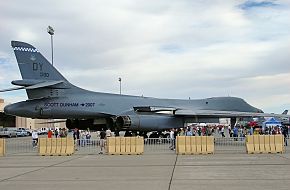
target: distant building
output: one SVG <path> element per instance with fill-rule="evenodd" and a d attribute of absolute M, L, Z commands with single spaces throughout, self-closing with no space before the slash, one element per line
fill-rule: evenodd
<path fill-rule="evenodd" d="M 5 105 L 4 99 L 0 99 L 0 127 L 14 127 L 15 125 L 15 118 L 17 117 L 13 116 L 7 115 L 4 113 L 4 109 Z"/>
<path fill-rule="evenodd" d="M 3 112 L 4 108 L 4 99 L 1 99 L 0 97 L 0 112 Z"/>

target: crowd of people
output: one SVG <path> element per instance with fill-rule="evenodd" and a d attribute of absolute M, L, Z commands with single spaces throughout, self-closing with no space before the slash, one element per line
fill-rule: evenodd
<path fill-rule="evenodd" d="M 239 137 L 242 141 L 246 135 L 252 135 L 256 134 L 265 135 L 283 135 L 285 144 L 287 146 L 287 139 L 289 135 L 289 126 L 265 126 L 264 128 L 258 127 L 252 127 L 254 126 L 246 127 L 237 125 L 233 127 L 229 126 L 220 125 L 218 126 L 190 126 L 183 128 L 172 128 L 170 131 L 169 136 L 171 140 L 171 144 L 169 148 L 172 150 L 175 150 L 175 142 L 176 136 L 211 136 L 213 135 L 218 137 L 219 136 L 224 138 L 226 136 L 231 138 L 232 137 L 237 141 Z"/>
<path fill-rule="evenodd" d="M 88 130 L 84 130 L 80 131 L 79 129 L 75 128 L 73 131 L 73 137 L 75 141 L 78 146 L 85 146 L 89 144 L 91 144 L 91 134 L 89 128 Z M 100 146 L 100 150 L 99 154 L 103 154 L 104 153 L 106 140 L 107 138 L 112 136 L 112 133 L 110 129 L 109 128 L 105 130 L 103 129 L 102 128 L 100 132 L 99 130 L 99 135 L 98 135 L 100 140 L 99 142 Z"/>
<path fill-rule="evenodd" d="M 247 135 L 259 134 L 262 135 L 270 135 L 283 134 L 288 135 L 289 126 L 267 126 L 263 128 L 261 127 L 251 127 L 253 126 L 247 127 L 237 125 L 232 128 L 231 126 L 217 125 L 219 126 L 187 126 L 189 127 L 175 129 L 175 132 L 176 130 L 178 136 L 210 136 L 214 135 L 224 137 L 244 137 Z"/>
<path fill-rule="evenodd" d="M 58 128 L 60 129 L 56 129 L 52 130 L 50 128 L 47 132 L 47 138 L 53 138 L 51 137 L 60 138 L 64 138 L 68 136 L 68 130 L 65 128 Z M 33 130 L 31 135 L 32 137 L 32 144 L 33 148 L 36 148 L 38 144 L 38 141 L 39 135 L 37 130 Z"/>
<path fill-rule="evenodd" d="M 236 141 L 238 138 L 243 139 L 247 135 L 259 134 L 270 135 L 275 135 L 280 134 L 284 135 L 286 145 L 287 147 L 287 140 L 289 128 L 288 126 L 265 126 L 264 128 L 258 127 L 252 127 L 254 126 L 246 127 L 237 125 L 232 128 L 231 126 L 217 125 L 219 126 L 197 126 L 193 125 L 195 126 L 190 126 L 182 128 L 174 128 L 170 129 L 169 136 L 171 142 L 170 149 L 175 151 L 175 142 L 176 136 L 208 136 L 233 137 Z M 73 131 L 73 137 L 75 141 L 78 146 L 85 146 L 91 143 L 91 134 L 90 130 L 80 130 L 76 128 Z M 100 147 L 100 154 L 103 154 L 107 138 L 112 136 L 112 133 L 110 129 L 101 129 L 98 134 L 99 139 L 100 139 L 99 143 Z M 64 138 L 68 136 L 68 130 L 64 128 L 59 128 L 61 129 L 49 130 L 46 137 L 50 138 Z M 38 141 L 38 134 L 35 129 L 32 133 L 33 147 L 37 147 Z"/>

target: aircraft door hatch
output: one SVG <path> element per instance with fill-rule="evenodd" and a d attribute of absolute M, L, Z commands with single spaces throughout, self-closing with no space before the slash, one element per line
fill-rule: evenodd
<path fill-rule="evenodd" d="M 41 116 L 51 116 L 52 114 L 51 113 L 51 109 L 47 108 L 43 108 L 43 107 L 36 106 L 35 109 L 38 113 L 40 117 Z"/>

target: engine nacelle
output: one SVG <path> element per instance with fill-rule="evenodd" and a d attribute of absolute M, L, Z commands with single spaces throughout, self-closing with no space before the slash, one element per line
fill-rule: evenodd
<path fill-rule="evenodd" d="M 115 127 L 115 123 L 116 119 L 113 117 L 111 118 L 107 118 L 89 119 L 67 119 L 66 122 L 66 126 L 68 129 L 72 129 L 77 128 L 83 130 L 87 130 L 88 128 L 91 130 L 98 130 L 98 131 L 102 129 L 108 129 L 106 128 L 114 129 Z"/>
<path fill-rule="evenodd" d="M 135 114 L 137 115 L 119 116 L 117 117 L 116 122 L 116 127 L 120 129 L 123 129 L 142 130 L 146 131 L 151 130 L 161 130 L 173 128 L 183 127 L 183 123 L 181 118 L 176 118 L 171 116 L 161 115 L 139 115 Z"/>
<path fill-rule="evenodd" d="M 66 126 L 68 129 L 72 129 L 77 128 L 83 130 L 87 130 L 88 128 L 93 129 L 93 124 L 94 120 L 92 119 L 82 119 L 84 120 L 76 119 L 67 119 L 66 122 Z"/>

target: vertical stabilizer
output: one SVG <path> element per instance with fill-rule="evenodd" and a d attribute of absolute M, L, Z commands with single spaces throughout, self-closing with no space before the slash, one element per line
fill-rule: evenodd
<path fill-rule="evenodd" d="M 19 67 L 23 79 L 24 79 L 45 80 L 43 81 L 52 80 L 61 80 L 66 81 L 66 80 L 50 63 L 36 48 L 29 44 L 22 42 L 16 41 L 12 41 L 11 44 L 15 54 Z"/>
<path fill-rule="evenodd" d="M 23 86 L 38 85 L 33 88 L 26 88 L 27 94 L 29 99 L 41 98 L 46 97 L 57 97 L 62 94 L 63 94 L 64 90 L 62 89 L 73 87 L 52 65 L 36 48 L 29 44 L 23 42 L 15 41 L 10 41 L 15 54 L 18 64 L 21 73 Z M 50 85 L 54 83 L 56 85 Z M 17 81 L 18 84 L 21 83 Z"/>

